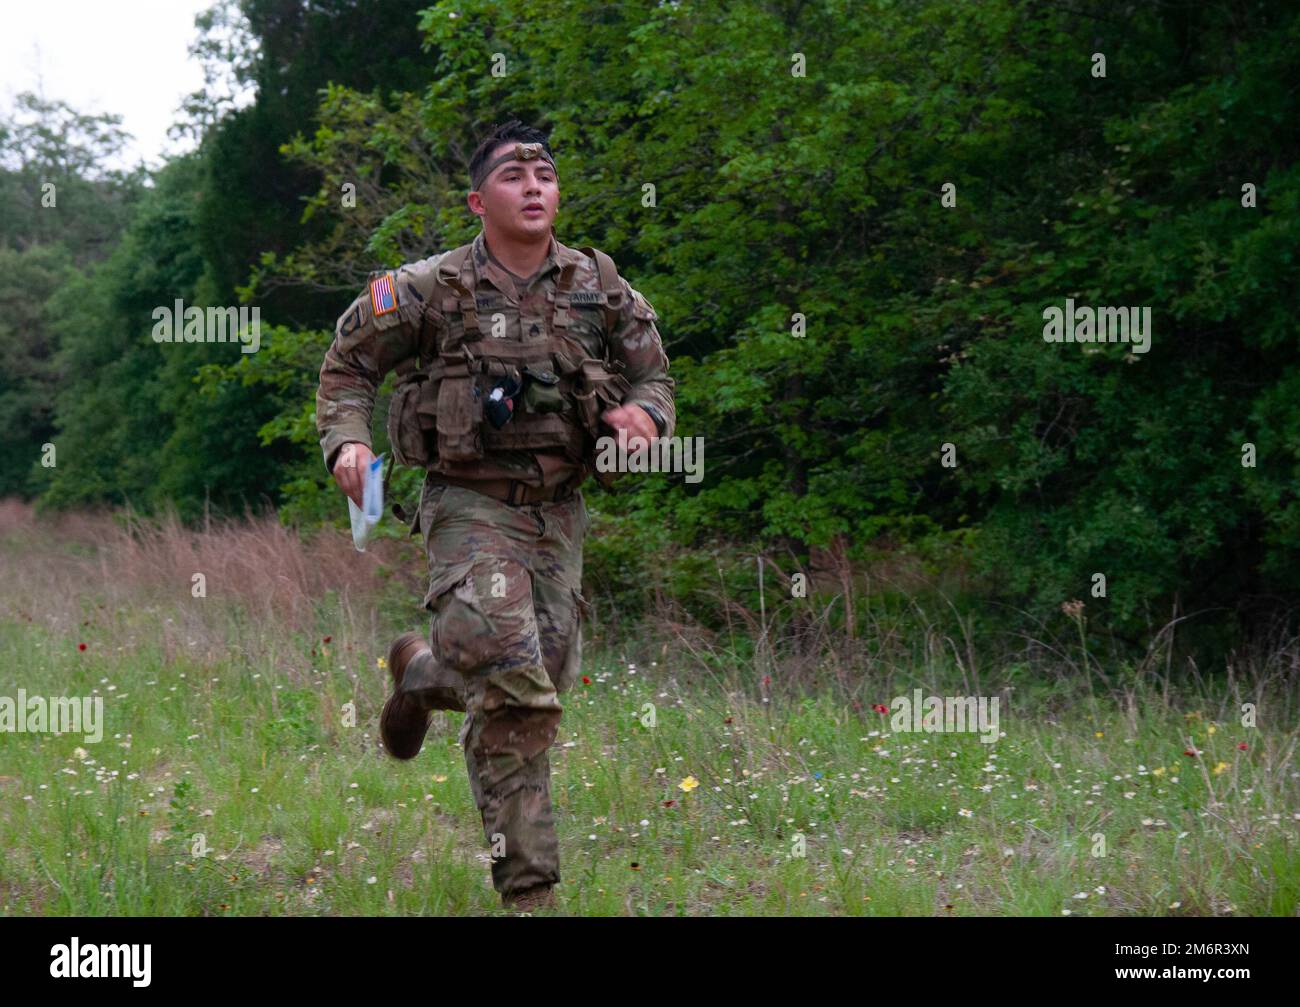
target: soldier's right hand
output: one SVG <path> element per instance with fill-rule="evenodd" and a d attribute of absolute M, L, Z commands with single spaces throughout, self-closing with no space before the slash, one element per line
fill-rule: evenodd
<path fill-rule="evenodd" d="M 363 495 L 366 474 L 368 467 L 375 457 L 368 446 L 359 442 L 348 442 L 339 450 L 332 473 L 341 490 L 360 507 L 364 506 Z"/>

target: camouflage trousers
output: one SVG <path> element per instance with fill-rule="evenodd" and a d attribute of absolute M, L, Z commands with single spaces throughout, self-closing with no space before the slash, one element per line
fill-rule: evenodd
<path fill-rule="evenodd" d="M 466 716 L 460 733 L 471 791 L 481 814 L 485 838 L 493 849 L 492 876 L 494 886 L 503 896 L 560 879 L 558 848 L 551 801 L 548 751 L 556 737 L 563 708 L 558 697 L 575 683 L 581 662 L 581 623 L 589 607 L 581 595 L 582 547 L 590 520 L 580 491 L 566 501 L 514 506 L 470 490 L 426 480 L 419 509 L 431 577 L 424 605 L 432 611 L 430 637 L 434 659 L 462 676 Z"/>

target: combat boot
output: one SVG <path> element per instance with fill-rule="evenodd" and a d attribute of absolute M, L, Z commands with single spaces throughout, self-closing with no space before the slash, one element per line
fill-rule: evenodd
<path fill-rule="evenodd" d="M 380 719 L 380 735 L 386 750 L 398 759 L 412 759 L 420 752 L 434 710 L 465 710 L 455 673 L 439 668 L 421 633 L 410 632 L 400 636 L 390 645 L 387 662 L 394 684 L 394 691 L 385 704 Z"/>
<path fill-rule="evenodd" d="M 542 884 L 524 890 L 520 892 L 504 894 L 502 899 L 504 907 L 515 912 L 531 912 L 542 909 L 554 910 L 560 908 L 550 884 Z"/>

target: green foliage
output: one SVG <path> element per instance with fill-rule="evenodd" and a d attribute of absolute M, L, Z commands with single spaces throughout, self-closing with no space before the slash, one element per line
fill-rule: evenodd
<path fill-rule="evenodd" d="M 31 495 L 41 486 L 41 476 L 50 470 L 38 467 L 43 444 L 49 443 L 54 431 L 52 403 L 58 387 L 58 374 L 53 363 L 57 340 L 49 324 L 47 304 L 61 284 L 67 283 L 73 273 L 64 245 L 36 245 L 22 252 L 0 246 L 0 360 L 5 361 L 0 373 L 0 453 L 9 463 L 0 468 L 0 495 Z"/>
<path fill-rule="evenodd" d="M 105 170 L 103 160 L 121 155 L 126 137 L 118 127 L 120 116 L 79 114 L 64 102 L 48 100 L 29 92 L 17 95 L 12 112 L 0 114 L 0 265 L 0 453 L 7 463 L 0 467 L 0 495 L 34 496 L 48 484 L 51 470 L 39 463 L 55 432 L 54 403 L 62 379 L 55 362 L 60 340 L 51 315 L 51 302 L 57 292 L 83 269 L 103 259 L 126 225 L 142 194 L 143 171 Z"/>
<path fill-rule="evenodd" d="M 1294 108 L 1274 82 L 1294 76 L 1299 18 L 1278 13 L 1252 25 L 1248 44 L 1211 44 L 1231 22 L 1225 4 L 1140 15 L 1106 47 L 1112 66 L 1133 66 L 1113 80 L 1075 79 L 1073 103 L 1060 100 L 1061 81 L 1044 67 L 1030 83 L 1045 113 L 1023 135 L 1023 151 L 1040 150 L 1035 169 L 1016 190 L 996 199 L 989 213 L 1002 215 L 1029 196 L 1026 230 L 1043 214 L 1031 242 L 1006 228 L 968 284 L 950 285 L 941 310 L 960 314 L 970 334 L 960 345 L 964 360 L 946 380 L 944 411 L 966 453 L 960 472 L 983 517 L 982 560 L 1009 594 L 1032 597 L 1039 612 L 1070 596 L 1084 598 L 1093 571 L 1108 573 L 1109 598 L 1094 603 L 1117 624 L 1164 623 L 1176 605 L 1250 607 L 1256 594 L 1277 592 L 1295 598 L 1296 539 L 1285 532 L 1294 521 L 1300 441 L 1296 438 L 1295 265 L 1297 230 Z M 1086 347 L 1033 343 L 1043 308 L 1071 296 L 1080 304 L 1150 305 L 1154 315 L 1152 349 L 1145 355 L 1127 354 L 1124 346 Z M 1174 59 L 1188 37 L 1204 38 L 1189 61 Z M 1259 186 L 1259 207 L 1242 207 L 1244 182 Z M 1241 465 L 1246 441 L 1260 452 L 1256 469 Z"/>
<path fill-rule="evenodd" d="M 130 171 L 105 168 L 104 161 L 122 156 L 128 135 L 120 129 L 121 115 L 82 115 L 60 100 L 49 100 L 27 91 L 16 96 L 12 112 L 0 114 L 0 205 L 5 208 L 0 220 L 0 247 L 23 250 L 62 243 L 67 261 L 81 266 L 100 259 L 119 236 L 141 195 L 146 173 L 141 165 Z"/>
<path fill-rule="evenodd" d="M 168 803 L 167 815 L 169 822 L 169 831 L 174 837 L 186 840 L 190 837 L 195 821 L 194 810 L 190 802 L 195 795 L 193 782 L 190 778 L 182 776 L 174 784 L 172 796 Z"/>
<path fill-rule="evenodd" d="M 270 751 L 299 751 L 320 741 L 321 735 L 319 720 L 319 700 L 315 692 L 309 689 L 300 688 L 281 691 L 276 697 L 275 715 L 258 723 L 259 741 Z"/>
<path fill-rule="evenodd" d="M 601 515 L 588 569 L 621 613 L 638 610 L 644 585 L 706 604 L 719 555 L 768 550 L 804 563 L 825 547 L 862 562 L 887 549 L 971 560 L 989 596 L 1042 621 L 1070 599 L 1085 599 L 1089 622 L 1136 638 L 1174 614 L 1217 610 L 1244 624 L 1268 606 L 1300 601 L 1300 377 L 1295 350 L 1297 213 L 1296 112 L 1283 81 L 1296 78 L 1300 14 L 1233 2 L 1140 6 L 927 0 L 910 5 L 749 1 L 724 5 L 473 0 L 377 5 L 364 24 L 345 0 L 290 17 L 280 0 L 241 4 L 260 52 L 232 63 L 231 75 L 259 83 L 257 102 L 215 121 L 198 154 L 163 173 L 109 262 L 66 283 L 33 259 L 29 281 L 58 289 L 45 308 L 63 370 L 52 380 L 44 348 L 26 349 L 23 378 L 0 385 L 0 409 L 30 457 L 51 423 L 36 404 L 49 381 L 58 381 L 61 469 L 44 492 L 47 503 L 177 499 L 189 515 L 206 506 L 239 510 L 265 491 L 289 521 L 343 521 L 344 509 L 319 460 L 312 414 L 315 375 L 334 320 L 372 268 L 423 257 L 471 238 L 478 224 L 464 205 L 468 153 L 487 126 L 515 115 L 550 128 L 562 183 L 560 239 L 605 248 L 656 307 L 678 387 L 678 435 L 705 437 L 707 478 L 697 485 L 659 476 L 590 500 Z M 189 346 L 160 357 L 141 324 L 150 307 L 184 294 L 195 303 L 220 303 L 238 292 L 261 301 L 271 332 L 252 359 Z M 1072 298 L 1080 305 L 1151 306 L 1152 350 L 1044 343 L 1042 311 Z M 417 473 L 401 473 L 398 495 L 411 502 Z M 43 486 L 39 472 L 11 478 L 10 487 Z M 1091 595 L 1095 573 L 1107 576 L 1107 597 Z M 1258 206 L 1242 206 L 1243 184 L 1256 186 Z M 1097 51 L 1107 55 L 1106 77 L 1091 73 Z"/>
<path fill-rule="evenodd" d="M 266 256 L 281 255 L 305 240 L 318 241 L 326 238 L 325 222 L 303 217 L 303 206 L 323 179 L 314 169 L 280 156 L 281 148 L 316 121 L 322 93 L 336 87 L 394 90 L 417 88 L 427 79 L 427 65 L 415 27 L 420 0 L 323 0 L 307 5 L 291 0 L 240 0 L 240 31 L 256 42 L 255 52 L 224 53 L 239 58 L 231 75 L 257 87 L 257 100 L 247 107 L 227 112 L 203 136 L 205 179 L 199 195 L 196 226 L 203 255 L 212 272 L 215 296 L 225 302 L 248 284 L 250 270 Z M 310 328 L 332 323 L 341 309 L 335 302 L 339 289 L 273 284 L 260 291 L 258 300 L 270 317 L 304 319 Z M 215 64 L 224 54 L 209 42 L 206 55 Z M 206 119 L 217 113 L 198 104 L 195 111 Z M 334 206 L 340 205 L 338 185 L 330 192 Z M 365 241 L 364 233 L 352 230 L 353 237 Z"/>
<path fill-rule="evenodd" d="M 57 367 L 60 377 L 56 411 L 58 462 L 42 501 L 51 508 L 101 502 L 131 502 L 148 509 L 171 501 L 184 518 L 199 518 L 210 505 L 231 513 L 260 504 L 263 487 L 274 486 L 283 457 L 255 449 L 254 435 L 276 404 L 255 399 L 235 385 L 201 397 L 195 388 L 195 372 L 205 363 L 242 356 L 238 344 L 160 343 L 152 338 L 158 308 L 172 308 L 178 298 L 188 307 L 208 305 L 205 266 L 194 240 L 193 213 L 202 164 L 194 157 L 173 161 L 160 173 L 120 243 L 104 263 L 73 277 L 52 296 L 48 309 L 59 340 Z"/>

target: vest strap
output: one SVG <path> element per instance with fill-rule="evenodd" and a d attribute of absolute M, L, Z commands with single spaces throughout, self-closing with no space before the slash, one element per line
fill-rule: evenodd
<path fill-rule="evenodd" d="M 602 251 L 589 246 L 584 246 L 579 250 L 595 260 L 601 287 L 606 296 L 605 312 L 607 328 L 607 335 L 611 337 L 617 324 L 623 297 L 623 293 L 616 265 L 610 256 Z"/>
<path fill-rule="evenodd" d="M 466 245 L 449 252 L 439 265 L 439 278 L 459 295 L 459 304 L 465 327 L 467 337 L 477 339 L 483 335 L 478 320 L 476 298 L 469 286 L 472 281 L 472 265 L 470 259 L 471 245 Z"/>
<path fill-rule="evenodd" d="M 561 330 L 561 334 L 567 333 L 570 303 L 569 295 L 576 270 L 575 263 L 570 263 L 562 267 L 561 273 L 555 289 L 552 310 L 552 331 Z"/>

